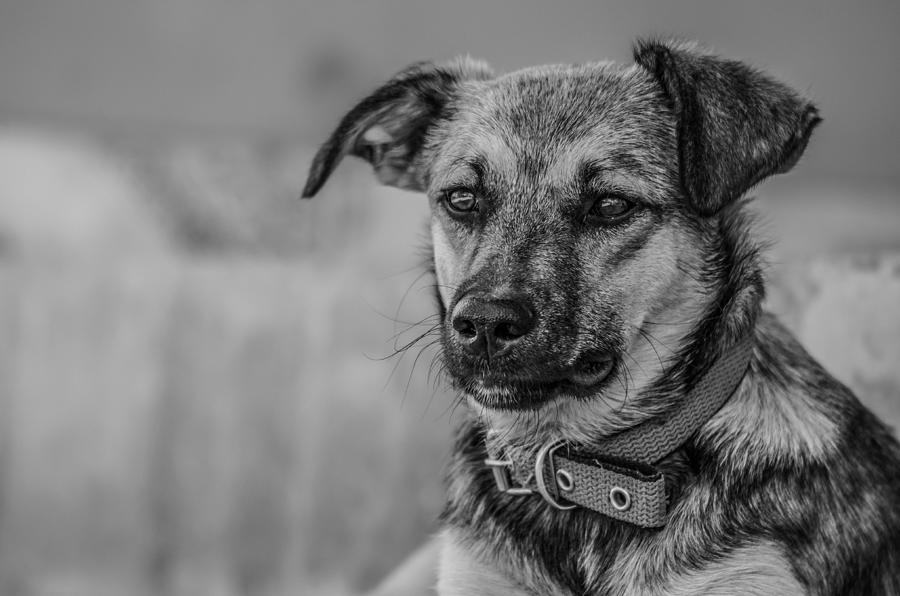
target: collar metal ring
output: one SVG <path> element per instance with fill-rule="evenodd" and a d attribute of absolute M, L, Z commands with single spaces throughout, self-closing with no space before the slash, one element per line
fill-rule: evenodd
<path fill-rule="evenodd" d="M 552 495 L 547 486 L 544 473 L 544 466 L 547 465 L 548 477 L 555 480 L 555 472 L 553 462 L 553 453 L 566 442 L 562 440 L 557 440 L 551 439 L 541 447 L 536 457 L 534 467 L 535 478 L 537 490 L 544 500 L 557 509 L 565 511 L 576 508 L 575 504 L 565 504 L 561 503 Z"/>

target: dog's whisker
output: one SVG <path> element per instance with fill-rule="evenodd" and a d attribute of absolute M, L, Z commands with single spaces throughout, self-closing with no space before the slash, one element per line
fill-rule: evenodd
<path fill-rule="evenodd" d="M 437 380 L 434 376 L 436 369 L 437 364 L 441 356 L 441 350 L 437 350 L 433 355 L 430 362 L 426 376 L 426 382 L 431 385 L 436 389 L 436 380 Z"/>
<path fill-rule="evenodd" d="M 399 356 L 393 366 L 381 391 L 386 390 L 403 359 L 403 355 L 410 349 L 420 341 L 433 333 L 438 329 L 438 326 L 434 326 L 404 345 L 394 349 L 392 353 L 382 357 L 373 357 L 365 355 L 368 359 L 376 361 L 384 361 Z"/>
<path fill-rule="evenodd" d="M 386 391 L 390 384 L 398 368 L 402 361 L 402 356 L 395 361 L 382 389 L 382 392 Z M 405 350 L 401 352 L 394 352 L 393 356 L 400 354 L 405 354 Z M 380 360 L 384 360 L 387 358 L 382 358 Z"/>
<path fill-rule="evenodd" d="M 623 410 L 628 406 L 629 391 L 629 387 L 633 382 L 633 378 L 627 365 L 624 361 L 621 362 L 623 373 L 622 377 L 620 377 L 623 387 L 624 396 L 618 408 L 618 412 Z"/>
<path fill-rule="evenodd" d="M 381 361 L 386 360 L 404 353 L 423 339 L 441 328 L 439 324 L 436 324 L 417 336 L 412 340 L 398 347 L 395 346 L 394 350 L 386 356 L 373 358 L 375 360 Z"/>
<path fill-rule="evenodd" d="M 434 337 L 438 340 L 440 340 L 440 324 L 434 324 L 425 331 L 421 333 L 414 339 L 399 347 L 394 348 L 396 352 L 400 352 L 407 351 L 414 347 L 423 339 L 430 336 Z M 395 341 L 395 346 L 398 344 Z"/>
<path fill-rule="evenodd" d="M 641 364 L 632 354 L 627 351 L 623 351 L 623 356 L 627 357 L 640 369 L 642 373 L 646 374 L 646 371 Z"/>
<path fill-rule="evenodd" d="M 439 351 L 438 356 L 438 360 L 437 371 L 434 378 L 435 388 L 439 387 L 441 380 L 447 377 L 448 373 L 447 364 L 443 357 Z"/>
<path fill-rule="evenodd" d="M 456 292 L 459 288 L 459 286 L 444 284 L 435 283 L 426 287 L 420 288 L 419 291 L 439 289 L 445 289 L 451 292 Z"/>
<path fill-rule="evenodd" d="M 406 299 L 414 286 L 424 277 L 430 274 L 430 271 L 424 270 L 412 281 L 404 292 L 395 311 L 395 317 L 399 317 L 400 312 Z"/>
<path fill-rule="evenodd" d="M 440 413 L 434 420 L 436 421 L 446 416 L 449 424 L 452 424 L 453 415 L 456 409 L 465 399 L 462 394 L 456 394 L 450 402 Z"/>
<path fill-rule="evenodd" d="M 444 363 L 441 350 L 436 350 L 430 363 L 428 372 L 427 381 L 431 386 L 432 391 L 425 409 L 425 415 L 429 411 L 433 401 L 440 387 L 440 380 L 445 372 Z"/>
<path fill-rule="evenodd" d="M 406 295 L 409 291 L 409 288 L 404 294 L 404 298 L 401 299 L 401 303 L 395 311 L 395 315 L 391 315 L 382 311 L 376 306 L 367 300 L 365 302 L 368 307 L 378 316 L 395 324 L 411 325 L 415 325 L 416 323 L 403 320 L 399 318 L 399 312 L 402 306 L 402 301 L 405 299 Z M 439 316 L 435 314 L 431 314 L 430 317 Z"/>
<path fill-rule="evenodd" d="M 427 325 L 431 321 L 437 321 L 440 315 L 429 315 L 415 322 L 401 322 L 409 326 L 407 328 L 395 333 L 387 338 L 387 341 L 391 341 L 394 342 L 395 350 L 401 337 L 406 334 L 423 325 Z M 435 322 L 430 324 L 432 329 L 441 327 L 439 322 Z"/>
<path fill-rule="evenodd" d="M 430 256 L 424 255 L 418 262 L 408 267 L 395 272 L 374 278 L 378 281 L 386 281 L 395 279 L 395 278 L 403 276 L 413 271 L 419 271 L 423 272 L 416 278 L 419 279 L 425 274 L 430 273 L 429 266 Z"/>
<path fill-rule="evenodd" d="M 664 370 L 665 366 L 663 361 L 659 353 L 654 344 L 654 340 L 664 347 L 666 346 L 657 340 L 649 333 L 642 329 L 638 328 L 638 333 L 647 340 L 648 345 L 650 346 L 654 353 L 657 358 L 661 371 Z M 632 357 L 636 364 L 637 360 Z"/>
<path fill-rule="evenodd" d="M 431 393 L 428 400 L 427 400 L 425 409 L 423 411 L 421 416 L 420 421 L 425 421 L 432 404 L 438 392 L 438 387 L 434 386 L 436 387 L 432 387 Z"/>
<path fill-rule="evenodd" d="M 401 400 L 401 407 L 405 402 L 406 398 L 409 391 L 416 367 L 421 357 L 426 350 L 432 347 L 440 342 L 440 338 L 439 338 L 427 343 L 420 348 L 410 368 L 407 381 L 404 389 L 403 396 Z"/>
<path fill-rule="evenodd" d="M 643 328 L 639 328 L 639 331 L 647 338 L 651 339 L 671 353 L 674 353 L 676 350 L 661 340 L 655 335 L 649 331 Z"/>

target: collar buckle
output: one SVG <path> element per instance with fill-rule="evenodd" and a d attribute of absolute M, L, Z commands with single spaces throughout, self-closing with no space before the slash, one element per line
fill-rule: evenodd
<path fill-rule="evenodd" d="M 483 461 L 492 471 L 496 486 L 500 492 L 514 496 L 526 496 L 534 494 L 533 490 L 524 486 L 513 486 L 512 481 L 512 475 L 510 471 L 513 465 L 512 460 L 506 459 L 500 459 L 488 458 Z"/>
<path fill-rule="evenodd" d="M 574 509 L 578 506 L 569 502 L 561 502 L 559 492 L 560 485 L 556 473 L 553 456 L 558 449 L 564 445 L 565 441 L 557 439 L 551 439 L 542 446 L 538 452 L 534 464 L 533 473 L 536 489 L 520 485 L 514 485 L 512 470 L 514 463 L 511 459 L 486 458 L 483 463 L 491 469 L 497 489 L 503 493 L 514 496 L 528 496 L 537 493 L 549 504 L 555 508 L 562 511 Z M 548 484 L 547 477 L 552 479 L 552 490 Z"/>

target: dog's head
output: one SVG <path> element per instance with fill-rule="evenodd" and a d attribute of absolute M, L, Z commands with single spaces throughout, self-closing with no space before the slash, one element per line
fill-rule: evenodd
<path fill-rule="evenodd" d="M 313 196 L 346 153 L 369 160 L 382 183 L 426 193 L 430 202 L 434 267 L 443 323 L 442 342 L 447 368 L 455 385 L 484 409 L 493 424 L 515 434 L 522 411 L 547 411 L 541 425 L 574 441 L 585 441 L 614 423 L 653 410 L 634 398 L 653 380 L 699 318 L 709 315 L 721 269 L 713 265 L 722 249 L 720 221 L 749 188 L 767 176 L 788 170 L 799 158 L 818 119 L 816 108 L 781 84 L 740 63 L 717 58 L 685 45 L 650 42 L 637 45 L 634 66 L 620 67 L 607 63 L 531 68 L 496 78 L 484 64 L 465 59 L 445 65 L 418 64 L 400 73 L 349 112 L 315 158 L 303 196 Z"/>

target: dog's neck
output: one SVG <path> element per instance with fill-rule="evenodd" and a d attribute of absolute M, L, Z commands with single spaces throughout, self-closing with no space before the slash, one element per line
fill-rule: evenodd
<path fill-rule="evenodd" d="M 714 416 L 743 381 L 753 348 L 751 338 L 744 338 L 723 354 L 683 398 L 677 408 L 664 418 L 649 420 L 593 446 L 592 454 L 587 456 L 573 451 L 562 441 L 553 440 L 543 446 L 534 461 L 509 460 L 488 432 L 486 443 L 489 459 L 484 463 L 492 468 L 500 491 L 529 497 L 535 491 L 554 507 L 565 510 L 580 506 L 608 516 L 644 527 L 658 527 L 665 525 L 668 496 L 664 477 L 655 466 L 683 446 L 694 434 Z M 510 487 L 514 478 L 519 487 Z"/>

